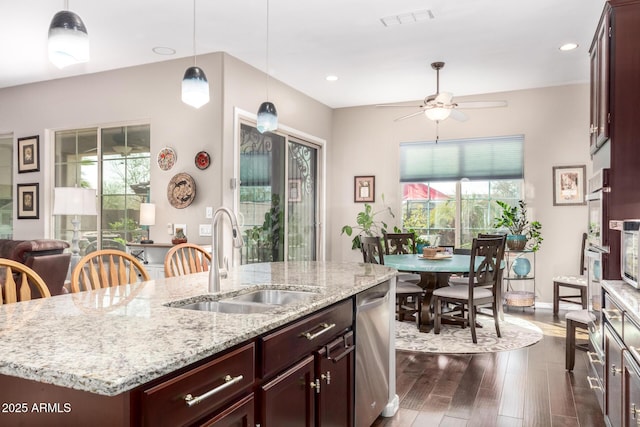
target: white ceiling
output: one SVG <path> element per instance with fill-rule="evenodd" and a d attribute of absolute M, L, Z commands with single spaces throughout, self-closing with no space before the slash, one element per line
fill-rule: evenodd
<path fill-rule="evenodd" d="M 605 0 L 270 0 L 269 41 L 269 69 L 271 76 L 333 108 L 422 99 L 436 90 L 435 73 L 429 65 L 436 60 L 447 64 L 441 73 L 441 90 L 452 92 L 458 96 L 587 82 L 589 78 L 588 50 Z M 64 0 L 0 0 L 0 88 L 189 56 L 193 54 L 193 2 L 188 0 L 69 0 L 69 8 L 83 19 L 91 40 L 91 62 L 59 70 L 48 62 L 46 41 L 49 24 L 54 14 L 64 8 Z M 266 69 L 266 0 L 198 0 L 196 46 L 198 54 L 223 51 L 261 70 Z M 435 18 L 418 22 L 385 27 L 379 19 L 429 9 Z M 157 46 L 174 48 L 174 56 L 160 56 L 151 51 Z M 579 43 L 578 50 L 562 52 L 557 48 L 569 40 Z M 340 80 L 331 83 L 324 80 L 327 74 L 336 74 Z"/>

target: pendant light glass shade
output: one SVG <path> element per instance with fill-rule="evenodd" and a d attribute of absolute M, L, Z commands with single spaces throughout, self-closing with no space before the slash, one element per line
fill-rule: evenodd
<path fill-rule="evenodd" d="M 275 131 L 278 126 L 278 121 L 277 112 L 274 104 L 270 102 L 266 101 L 261 104 L 258 111 L 257 116 L 257 128 L 260 133 L 269 132 Z"/>
<path fill-rule="evenodd" d="M 76 14 L 68 10 L 64 10 L 55 14 L 50 24 L 48 36 L 48 52 L 50 61 L 58 68 L 63 68 L 75 64 L 89 61 L 89 37 L 85 26 L 81 18 Z"/>
<path fill-rule="evenodd" d="M 450 108 L 434 107 L 436 108 L 430 108 L 425 110 L 425 114 L 430 120 L 437 121 L 441 121 L 446 119 L 450 116 L 452 109 Z"/>
<path fill-rule="evenodd" d="M 199 108 L 208 103 L 210 99 L 209 90 L 209 85 L 205 74 L 203 70 L 195 65 L 186 69 L 182 82 L 182 101 L 187 104 L 195 108 Z"/>

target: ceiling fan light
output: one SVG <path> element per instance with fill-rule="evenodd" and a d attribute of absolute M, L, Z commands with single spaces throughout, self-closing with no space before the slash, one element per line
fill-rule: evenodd
<path fill-rule="evenodd" d="M 274 104 L 270 102 L 266 101 L 261 104 L 258 110 L 257 117 L 257 128 L 260 133 L 269 132 L 275 131 L 278 126 L 278 121 L 277 112 Z"/>
<path fill-rule="evenodd" d="M 203 70 L 195 65 L 186 69 L 182 82 L 182 101 L 187 104 L 197 109 L 208 103 L 210 99 L 209 90 L 209 85 L 205 74 Z"/>
<path fill-rule="evenodd" d="M 425 114 L 430 120 L 435 121 L 441 121 L 447 119 L 451 114 L 452 108 L 433 107 L 435 108 L 430 108 L 425 110 Z"/>
<path fill-rule="evenodd" d="M 50 61 L 58 68 L 63 68 L 70 65 L 89 61 L 89 37 L 85 26 L 81 18 L 73 12 L 65 10 L 55 14 L 50 24 L 48 36 L 48 52 Z"/>

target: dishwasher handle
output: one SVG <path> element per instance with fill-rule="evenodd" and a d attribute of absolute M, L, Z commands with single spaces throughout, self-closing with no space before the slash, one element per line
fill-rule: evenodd
<path fill-rule="evenodd" d="M 385 292 L 383 293 L 376 293 L 358 302 L 357 307 L 357 311 L 365 311 L 370 310 L 386 302 L 389 292 Z"/>

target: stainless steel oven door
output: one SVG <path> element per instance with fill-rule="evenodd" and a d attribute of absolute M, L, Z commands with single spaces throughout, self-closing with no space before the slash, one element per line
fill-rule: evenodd
<path fill-rule="evenodd" d="M 587 260 L 587 277 L 589 302 L 589 310 L 594 316 L 596 320 L 589 326 L 589 336 L 593 346 L 597 352 L 603 352 L 603 341 L 601 315 L 601 309 L 603 305 L 603 296 L 601 284 L 602 276 L 602 262 L 603 252 L 588 247 L 585 251 L 585 256 Z"/>

